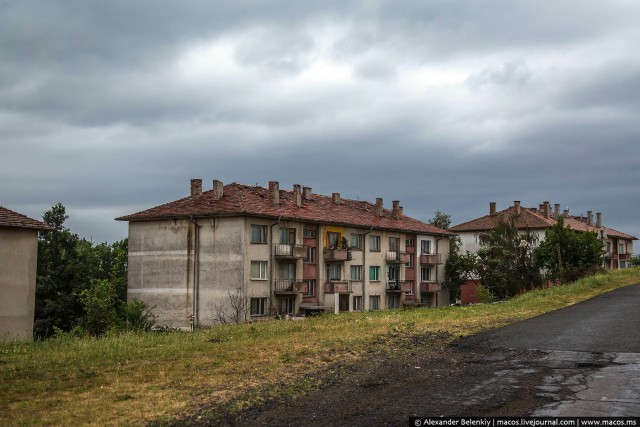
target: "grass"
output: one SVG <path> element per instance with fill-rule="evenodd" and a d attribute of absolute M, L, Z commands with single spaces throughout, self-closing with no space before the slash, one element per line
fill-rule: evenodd
<path fill-rule="evenodd" d="M 570 285 L 530 292 L 501 304 L 425 309 L 390 310 L 325 316 L 297 321 L 277 321 L 238 325 L 226 325 L 190 333 L 119 334 L 96 339 L 65 338 L 31 343 L 0 343 L 0 425 L 69 425 L 86 424 L 109 425 L 136 425 L 192 413 L 207 402 L 222 405 L 228 410 L 241 410 L 279 394 L 296 394 L 302 389 L 318 386 L 313 374 L 341 363 L 357 362 L 371 348 L 382 348 L 386 338 L 412 336 L 431 332 L 449 334 L 454 338 L 472 334 L 573 304 L 619 287 L 640 282 L 640 267 L 589 277 Z"/>

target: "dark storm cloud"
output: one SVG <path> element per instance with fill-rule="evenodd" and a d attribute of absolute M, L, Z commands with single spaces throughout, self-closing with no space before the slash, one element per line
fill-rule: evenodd
<path fill-rule="evenodd" d="M 640 65 L 634 53 L 640 38 L 636 22 L 640 6 L 628 1 L 485 1 L 305 2 L 295 1 L 173 2 L 155 0 L 130 2 L 38 1 L 0 2 L 0 204 L 36 217 L 57 201 L 67 206 L 73 231 L 98 241 L 125 238 L 127 226 L 111 218 L 185 196 L 192 176 L 205 179 L 205 189 L 213 179 L 263 185 L 277 179 L 285 189 L 298 182 L 322 193 L 340 192 L 346 198 L 401 200 L 407 213 L 426 221 L 436 209 L 450 213 L 456 223 L 484 214 L 490 200 L 504 207 L 517 199 L 532 207 L 547 199 L 575 212 L 602 211 L 609 225 L 640 235 L 634 212 L 640 209 L 638 162 Z"/>

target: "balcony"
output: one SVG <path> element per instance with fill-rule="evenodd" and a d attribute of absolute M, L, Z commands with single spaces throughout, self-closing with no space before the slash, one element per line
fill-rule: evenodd
<path fill-rule="evenodd" d="M 420 292 L 423 293 L 432 293 L 437 292 L 441 290 L 441 286 L 439 283 L 433 282 L 421 282 L 420 285 Z"/>
<path fill-rule="evenodd" d="M 423 265 L 435 265 L 442 264 L 441 255 L 442 254 L 421 254 L 419 260 L 420 264 Z"/>
<path fill-rule="evenodd" d="M 410 254 L 408 253 L 404 253 L 397 251 L 390 251 L 386 252 L 386 261 L 387 263 L 396 264 L 401 264 L 408 263 L 410 260 Z"/>
<path fill-rule="evenodd" d="M 399 293 L 403 292 L 408 293 L 412 293 L 413 289 L 412 288 L 412 282 L 408 281 L 393 280 L 389 280 L 386 284 L 386 291 L 390 293 L 395 293 L 395 292 Z"/>
<path fill-rule="evenodd" d="M 626 253 L 619 253 L 618 255 L 618 259 L 622 261 L 623 260 L 629 260 L 630 258 L 630 254 Z"/>
<path fill-rule="evenodd" d="M 274 294 L 292 294 L 305 293 L 307 289 L 307 283 L 302 282 L 298 282 L 294 279 L 276 279 L 274 286 Z"/>
<path fill-rule="evenodd" d="M 333 249 L 329 248 L 325 248 L 323 251 L 323 257 L 326 262 L 332 262 L 347 261 L 351 259 L 349 251 L 346 249 L 341 249 L 337 248 Z"/>
<path fill-rule="evenodd" d="M 306 247 L 301 245 L 294 245 L 283 243 L 275 243 L 274 246 L 274 255 L 276 259 L 285 259 L 289 260 L 298 259 L 302 259 L 306 257 Z"/>
<path fill-rule="evenodd" d="M 325 283 L 325 287 L 324 292 L 327 294 L 341 294 L 352 293 L 352 281 L 334 280 Z"/>

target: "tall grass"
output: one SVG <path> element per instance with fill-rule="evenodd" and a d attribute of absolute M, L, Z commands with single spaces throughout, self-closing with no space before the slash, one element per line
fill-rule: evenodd
<path fill-rule="evenodd" d="M 433 309 L 390 310 L 322 316 L 301 321 L 277 321 L 238 325 L 224 325 L 191 333 L 111 334 L 99 339 L 65 337 L 34 343 L 0 343 L 0 425 L 72 425 L 83 424 L 116 425 L 137 424 L 191 412 L 204 402 L 229 403 L 240 409 L 261 401 L 271 384 L 292 384 L 314 386 L 311 374 L 338 361 L 358 361 L 371 347 L 384 348 L 381 338 L 410 336 L 432 332 L 442 332 L 455 337 L 467 335 L 576 303 L 607 291 L 640 281 L 640 267 L 589 277 L 571 285 L 529 292 L 505 303 Z"/>

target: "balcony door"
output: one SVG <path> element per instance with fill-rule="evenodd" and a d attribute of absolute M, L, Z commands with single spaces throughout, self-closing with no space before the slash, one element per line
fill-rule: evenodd
<path fill-rule="evenodd" d="M 280 243 L 284 244 L 295 245 L 296 241 L 296 230 L 293 228 L 281 228 L 280 231 Z"/>

